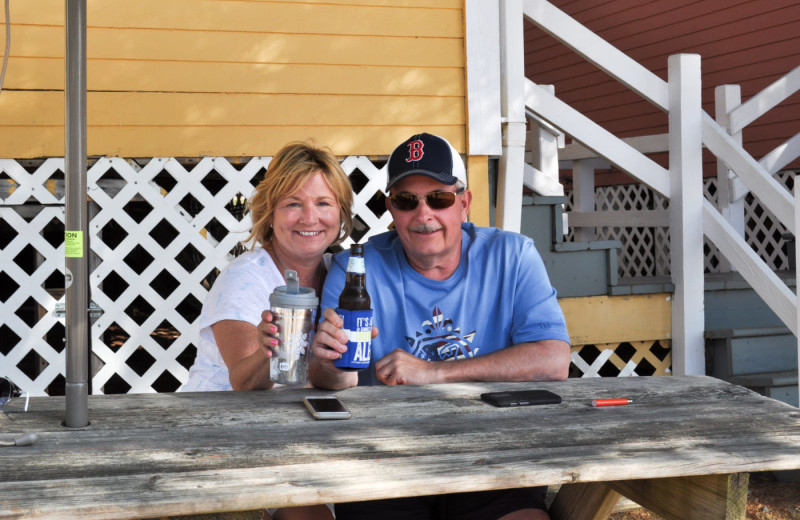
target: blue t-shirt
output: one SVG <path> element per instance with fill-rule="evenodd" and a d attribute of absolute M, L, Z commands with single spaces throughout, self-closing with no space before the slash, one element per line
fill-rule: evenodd
<path fill-rule="evenodd" d="M 374 363 L 398 347 L 422 359 L 435 361 L 480 356 L 520 343 L 549 339 L 570 340 L 564 318 L 542 261 L 531 238 L 493 228 L 482 228 L 466 222 L 462 226 L 462 251 L 458 268 L 448 279 L 439 281 L 426 278 L 409 265 L 396 232 L 392 231 L 370 238 L 364 247 L 366 282 L 374 311 L 374 324 L 379 330 L 379 336 L 373 340 L 371 366 L 359 374 L 359 385 L 377 385 Z M 344 251 L 335 256 L 324 286 L 322 308 L 337 307 L 339 294 L 343 288 L 349 251 Z"/>

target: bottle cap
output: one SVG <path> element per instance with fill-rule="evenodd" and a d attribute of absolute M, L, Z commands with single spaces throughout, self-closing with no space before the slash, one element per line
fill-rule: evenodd
<path fill-rule="evenodd" d="M 292 270 L 286 270 L 285 277 L 288 285 L 276 287 L 269 298 L 271 307 L 298 308 L 303 308 L 316 309 L 319 300 L 313 288 L 305 287 L 299 285 L 299 279 L 296 271 Z"/>

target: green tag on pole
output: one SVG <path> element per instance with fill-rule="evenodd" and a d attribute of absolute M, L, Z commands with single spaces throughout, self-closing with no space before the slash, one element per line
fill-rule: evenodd
<path fill-rule="evenodd" d="M 83 239 L 83 231 L 66 231 L 65 233 L 65 257 L 70 258 L 83 258 L 84 254 Z"/>

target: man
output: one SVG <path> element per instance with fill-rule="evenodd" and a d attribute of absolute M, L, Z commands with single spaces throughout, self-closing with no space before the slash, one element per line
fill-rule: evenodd
<path fill-rule="evenodd" d="M 314 387 L 340 389 L 362 384 L 426 384 L 471 381 L 530 381 L 566 379 L 570 362 L 569 339 L 563 315 L 541 260 L 530 238 L 492 228 L 480 228 L 466 222 L 473 194 L 468 189 L 464 164 L 456 150 L 443 138 L 425 133 L 413 136 L 394 150 L 387 164 L 387 208 L 394 218 L 394 230 L 369 239 L 364 248 L 367 287 L 374 310 L 374 322 L 380 332 L 373 330 L 372 365 L 361 373 L 338 370 L 333 363 L 346 348 L 347 336 L 341 331 L 342 321 L 334 311 L 344 282 L 348 253 L 337 254 L 325 284 L 321 303 L 325 313 L 315 336 L 309 376 Z M 336 505 L 337 519 L 362 518 L 460 518 L 544 519 L 544 488 L 493 491 Z"/>

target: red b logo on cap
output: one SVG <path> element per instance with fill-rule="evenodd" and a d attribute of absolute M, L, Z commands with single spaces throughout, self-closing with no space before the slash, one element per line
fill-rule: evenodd
<path fill-rule="evenodd" d="M 423 142 L 420 140 L 415 140 L 408 143 L 409 151 L 409 156 L 406 160 L 406 162 L 413 162 L 421 160 L 424 154 L 423 149 Z"/>

